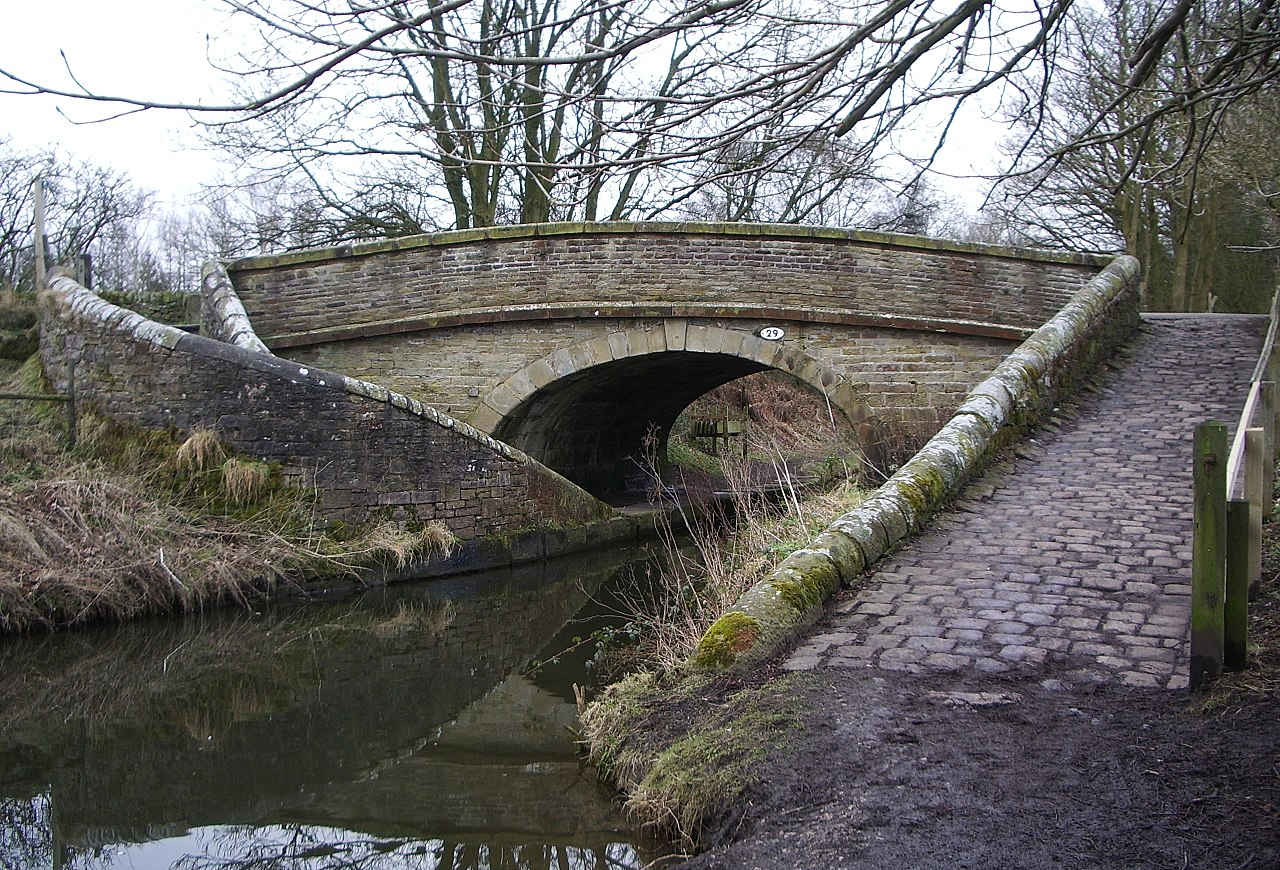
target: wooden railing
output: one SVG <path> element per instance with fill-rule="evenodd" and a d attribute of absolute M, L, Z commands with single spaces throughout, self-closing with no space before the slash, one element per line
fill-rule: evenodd
<path fill-rule="evenodd" d="M 1196 427 L 1193 477 L 1195 507 L 1193 541 L 1190 684 L 1193 689 L 1204 688 L 1225 669 L 1242 669 L 1246 666 L 1248 638 L 1248 600 L 1261 582 L 1262 524 L 1272 513 L 1276 450 L 1277 412 L 1275 381 L 1277 362 L 1277 331 L 1280 324 L 1280 290 L 1273 297 L 1267 334 L 1252 376 L 1249 391 L 1228 452 L 1225 423 L 1210 420 Z"/>

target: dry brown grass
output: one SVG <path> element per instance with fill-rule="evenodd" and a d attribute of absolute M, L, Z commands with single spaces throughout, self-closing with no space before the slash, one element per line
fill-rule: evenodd
<path fill-rule="evenodd" d="M 760 480 L 760 464 L 737 455 L 720 457 L 721 473 L 732 496 L 727 511 L 712 505 L 695 512 L 677 499 L 677 489 L 662 481 L 651 454 L 647 471 L 660 525 L 663 556 L 659 566 L 621 595 L 624 614 L 638 625 L 635 646 L 607 654 L 606 667 L 612 672 L 641 668 L 665 671 L 680 667 L 692 654 L 706 629 L 791 552 L 804 546 L 835 517 L 851 509 L 867 497 L 868 492 L 848 477 L 827 490 L 809 489 L 792 477 L 779 444 L 760 440 L 751 447 L 756 456 L 774 454 L 772 481 Z M 690 537 L 684 538 L 683 530 L 662 526 L 671 508 L 677 508 Z M 763 491 L 761 484 L 771 484 L 773 492 Z"/>
<path fill-rule="evenodd" d="M 106 620 L 121 621 L 146 613 L 196 609 L 225 601 L 242 604 L 271 594 L 281 583 L 302 581 L 314 575 L 355 574 L 367 566 L 392 563 L 401 568 L 417 557 L 450 553 L 456 539 L 441 522 L 406 531 L 387 524 L 337 541 L 313 522 L 313 495 L 284 485 L 279 473 L 264 463 L 233 457 L 212 430 L 196 430 L 179 442 L 166 433 L 122 427 L 86 411 L 79 416 L 77 447 L 67 448 L 62 414 L 29 403 L 18 411 L 20 436 L 0 440 L 0 632 L 61 628 Z M 39 391 L 43 386 L 34 358 L 9 383 L 17 391 Z"/>
<path fill-rule="evenodd" d="M 342 555 L 346 557 L 370 559 L 402 569 L 418 558 L 442 557 L 448 558 L 459 539 L 440 521 L 431 521 L 416 529 L 405 528 L 391 522 L 379 523 L 348 543 L 348 548 Z"/>
<path fill-rule="evenodd" d="M 0 632 L 79 625 L 106 619 L 125 620 L 147 612 L 190 609 L 222 601 L 241 603 L 271 590 L 285 576 L 305 573 L 316 566 L 309 550 L 300 550 L 296 542 L 248 524 L 195 517 L 157 498 L 145 480 L 86 465 L 63 469 L 64 477 L 34 482 L 23 489 L 0 487 L 3 538 L 0 542 Z"/>
<path fill-rule="evenodd" d="M 177 449 L 173 458 L 175 468 L 180 472 L 194 474 L 208 471 L 223 464 L 229 454 L 215 430 L 204 428 L 198 428 L 193 430 Z"/>
<path fill-rule="evenodd" d="M 231 456 L 220 467 L 223 490 L 228 500 L 234 505 L 245 505 L 263 498 L 269 490 L 271 474 L 270 469 L 265 463 Z"/>

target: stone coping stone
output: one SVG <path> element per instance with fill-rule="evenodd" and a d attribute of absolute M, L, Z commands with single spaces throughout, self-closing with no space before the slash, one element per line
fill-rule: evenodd
<path fill-rule="evenodd" d="M 988 256 L 1009 259 L 1102 267 L 1113 259 L 1114 254 L 1071 252 L 936 239 L 915 235 L 829 227 L 771 223 L 719 222 L 618 221 L 614 222 L 561 222 L 513 225 L 449 231 L 346 245 L 316 248 L 244 258 L 227 263 L 227 269 L 234 272 L 282 267 L 393 252 L 497 240 L 545 238 L 572 236 L 649 235 L 725 236 L 837 242 Z"/>

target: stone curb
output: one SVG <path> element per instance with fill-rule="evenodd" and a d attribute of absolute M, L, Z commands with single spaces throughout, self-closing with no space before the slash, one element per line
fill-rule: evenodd
<path fill-rule="evenodd" d="M 359 244 L 302 250 L 288 253 L 245 258 L 228 263 L 229 270 L 235 272 L 365 256 L 380 253 L 469 243 L 488 240 L 550 237 L 635 234 L 709 235 L 798 239 L 839 242 L 860 242 L 901 248 L 933 250 L 978 254 L 1014 259 L 1059 263 L 1104 266 L 1113 255 L 1098 253 L 1079 253 L 934 239 L 921 236 L 790 224 L 710 222 L 620 221 L 616 222 L 562 222 L 503 226 L 441 232 Z"/>
<path fill-rule="evenodd" d="M 415 399 L 395 392 L 373 383 L 293 362 L 252 348 L 252 342 L 257 340 L 246 316 L 233 332 L 241 338 L 234 344 L 188 333 L 171 326 L 150 320 L 134 312 L 108 302 L 67 275 L 54 273 L 41 297 L 52 300 L 61 310 L 61 315 L 81 318 L 99 323 L 131 341 L 150 345 L 169 352 L 177 351 L 194 356 L 221 359 L 267 375 L 356 395 L 392 406 L 442 428 L 452 430 L 462 437 L 479 443 L 494 453 L 525 466 L 552 482 L 580 504 L 596 506 L 592 512 L 601 516 L 612 515 L 614 510 L 577 485 L 517 449 Z M 230 312 L 240 301 L 231 290 L 234 304 L 223 306 Z M 65 378 L 55 378 L 60 388 L 65 385 Z M 233 312 L 227 322 L 236 323 Z"/>
<path fill-rule="evenodd" d="M 1066 306 L 1015 349 L 969 394 L 938 433 L 859 507 L 837 518 L 805 548 L 792 553 L 768 576 L 749 590 L 705 632 L 690 663 L 698 670 L 743 670 L 773 654 L 786 640 L 818 618 L 828 597 L 842 584 L 848 585 L 900 541 L 921 528 L 928 518 L 948 502 L 988 457 L 1021 429 L 1036 421 L 1064 387 L 1097 360 L 1099 336 L 1108 329 L 1137 323 L 1136 288 L 1141 269 L 1137 259 L 1127 255 L 1116 258 L 1077 293 Z"/>

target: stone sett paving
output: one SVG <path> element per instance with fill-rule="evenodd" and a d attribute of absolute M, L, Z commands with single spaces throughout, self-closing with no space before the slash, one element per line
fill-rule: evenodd
<path fill-rule="evenodd" d="M 1265 317 L 1144 318 L 1143 326 L 1071 405 L 1064 405 L 1026 441 L 969 486 L 951 510 L 935 518 L 929 529 L 886 558 L 858 589 L 844 593 L 783 664 L 792 671 L 825 667 L 864 667 L 911 673 L 1034 671 L 1054 664 L 1055 677 L 1074 682 L 1121 682 L 1132 686 L 1182 688 L 1187 682 L 1192 514 L 1191 450 L 1193 427 L 1208 418 L 1231 422 L 1241 410 L 1266 325 Z"/>

